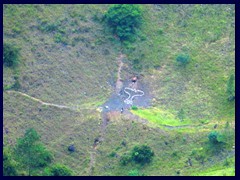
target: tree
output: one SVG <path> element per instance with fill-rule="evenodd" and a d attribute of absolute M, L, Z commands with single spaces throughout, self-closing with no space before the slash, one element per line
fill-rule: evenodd
<path fill-rule="evenodd" d="M 40 141 L 40 137 L 36 131 L 32 128 L 26 130 L 24 137 L 18 139 L 17 142 L 15 149 L 15 153 L 18 159 L 22 164 L 24 166 L 27 168 L 28 168 L 28 172 L 29 176 L 30 176 L 33 169 L 35 169 L 46 166 L 47 164 L 51 162 L 52 158 L 53 158 L 52 155 L 44 146 Z"/>
<path fill-rule="evenodd" d="M 228 98 L 229 101 L 233 101 L 235 98 L 235 90 L 234 79 L 234 75 L 232 74 L 229 78 L 227 84 L 227 92 L 226 90 Z"/>
<path fill-rule="evenodd" d="M 50 176 L 71 176 L 73 175 L 73 171 L 68 167 L 64 165 L 60 164 L 55 164 L 57 165 L 53 165 L 52 167 L 45 168 L 44 173 L 45 171 L 45 175 Z"/>
<path fill-rule="evenodd" d="M 18 48 L 15 46 L 11 44 L 7 43 L 4 42 L 3 47 L 3 64 L 7 66 L 8 67 L 16 67 L 19 63 L 19 48 Z"/>
<path fill-rule="evenodd" d="M 16 176 L 18 175 L 17 170 L 17 165 L 16 161 L 13 160 L 12 155 L 12 154 L 9 148 L 5 148 L 4 146 L 3 151 L 3 175 L 6 176 Z"/>
<path fill-rule="evenodd" d="M 181 54 L 177 56 L 176 60 L 181 66 L 186 67 L 186 66 L 190 61 L 190 56 L 187 54 Z"/>
<path fill-rule="evenodd" d="M 145 145 L 140 145 L 142 146 L 135 146 L 132 151 L 131 156 L 133 161 L 140 164 L 145 165 L 143 164 L 150 163 L 152 159 L 152 158 L 154 155 L 154 153 L 149 146 Z"/>
<path fill-rule="evenodd" d="M 105 15 L 106 20 L 109 25 L 111 28 L 113 33 L 117 35 L 120 39 L 121 41 L 125 40 L 129 40 L 133 38 L 136 32 L 136 30 L 140 25 L 142 23 L 142 19 L 141 14 L 142 16 L 142 10 L 140 6 L 139 5 L 127 4 L 117 4 L 115 5 L 111 5 L 106 14 Z"/>

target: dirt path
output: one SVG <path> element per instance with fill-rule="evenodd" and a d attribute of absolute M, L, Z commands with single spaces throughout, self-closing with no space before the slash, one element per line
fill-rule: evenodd
<path fill-rule="evenodd" d="M 117 95 L 118 93 L 119 95 L 119 93 L 123 86 L 123 82 L 121 78 L 121 71 L 124 64 L 122 60 L 126 56 L 121 53 L 117 60 L 118 62 L 119 67 L 118 68 L 117 78 L 115 91 Z"/>
<path fill-rule="evenodd" d="M 44 102 L 41 100 L 37 98 L 35 98 L 27 94 L 17 91 L 7 91 L 8 94 L 12 93 L 19 94 L 32 100 L 38 102 L 43 105 L 55 107 L 62 109 L 69 109 L 73 110 L 74 108 L 69 106 L 61 105 L 50 103 Z"/>
<path fill-rule="evenodd" d="M 105 132 L 108 122 L 108 117 L 107 112 L 102 111 L 101 116 L 102 122 L 100 126 L 100 134 L 96 142 L 96 138 L 95 140 L 92 147 L 92 151 L 90 152 L 89 175 L 89 176 L 93 176 L 95 163 L 95 159 L 97 151 L 97 148 L 99 144 L 103 141 L 104 141 Z M 121 77 L 121 73 L 123 65 L 124 65 L 123 61 L 122 61 L 125 56 L 125 55 L 121 53 L 117 58 L 118 66 L 117 78 L 116 82 L 115 91 L 116 94 L 119 94 L 123 86 L 123 82 Z"/>
<path fill-rule="evenodd" d="M 37 98 L 35 98 L 27 94 L 17 91 L 6 91 L 6 93 L 11 94 L 15 94 L 13 93 L 21 95 L 30 99 L 41 104 L 42 105 L 48 106 L 55 107 L 62 109 L 66 109 L 76 111 L 80 108 L 77 106 L 69 106 L 56 104 L 50 103 L 45 102 Z M 86 109 L 91 109 L 89 108 L 83 108 Z"/>

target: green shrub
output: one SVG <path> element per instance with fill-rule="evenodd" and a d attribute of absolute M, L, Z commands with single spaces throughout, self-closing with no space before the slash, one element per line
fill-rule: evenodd
<path fill-rule="evenodd" d="M 128 172 L 128 176 L 141 176 L 141 175 L 138 169 L 133 169 L 135 170 L 131 170 Z"/>
<path fill-rule="evenodd" d="M 54 36 L 54 41 L 57 43 L 61 43 L 66 45 L 67 44 L 67 40 L 64 36 L 64 35 L 60 33 L 56 33 Z"/>
<path fill-rule="evenodd" d="M 179 64 L 180 65 L 185 67 L 190 61 L 190 56 L 187 54 L 181 54 L 177 56 L 176 60 Z"/>
<path fill-rule="evenodd" d="M 115 157 L 117 155 L 116 152 L 111 152 L 109 155 L 109 157 Z"/>
<path fill-rule="evenodd" d="M 111 5 L 106 14 L 105 13 L 105 18 L 113 33 L 117 35 L 120 39 L 122 41 L 126 40 L 130 41 L 134 40 L 135 35 L 136 31 L 136 28 L 138 28 L 142 22 L 142 10 L 140 6 L 139 5 L 127 4 L 114 4 L 116 5 Z"/>
<path fill-rule="evenodd" d="M 212 131 L 208 136 L 209 142 L 213 145 L 224 143 L 225 143 L 225 140 L 226 138 L 224 134 L 214 131 Z"/>
<path fill-rule="evenodd" d="M 217 133 L 219 132 L 214 131 L 212 132 L 208 135 L 209 142 L 212 144 L 217 144 L 218 142 L 217 138 L 219 134 Z"/>
<path fill-rule="evenodd" d="M 131 157 L 127 154 L 124 154 L 122 157 L 121 155 L 120 162 L 121 165 L 127 165 L 130 161 L 131 163 Z"/>
<path fill-rule="evenodd" d="M 49 168 L 50 167 L 46 168 L 45 167 L 44 174 L 44 175 L 49 176 L 71 176 L 73 175 L 73 171 L 68 167 L 64 165 L 60 164 L 55 164 L 57 165 L 54 165 Z"/>
<path fill-rule="evenodd" d="M 43 20 L 39 26 L 39 30 L 41 30 L 43 32 L 47 33 L 51 32 L 58 31 L 58 26 L 60 25 L 59 22 L 51 23 L 47 22 L 47 20 Z"/>
<path fill-rule="evenodd" d="M 229 78 L 227 84 L 227 89 L 226 93 L 227 91 L 228 101 L 233 101 L 235 98 L 235 90 L 234 79 L 234 75 L 232 74 Z"/>
<path fill-rule="evenodd" d="M 132 106 L 132 110 L 138 110 L 138 107 L 136 106 Z"/>
<path fill-rule="evenodd" d="M 154 155 L 154 153 L 149 146 L 145 145 L 140 145 L 142 146 L 135 146 L 132 151 L 131 153 L 131 157 L 132 161 L 136 162 L 134 163 L 138 163 L 142 165 L 143 165 L 147 163 L 150 163 Z"/>
<path fill-rule="evenodd" d="M 12 155 L 12 154 L 9 148 L 5 148 L 4 146 L 3 151 L 3 175 L 6 176 L 16 176 L 17 174 L 17 163 L 13 160 Z"/>
<path fill-rule="evenodd" d="M 8 67 L 16 67 L 19 63 L 19 48 L 18 48 L 12 44 L 6 43 L 4 41 L 3 48 L 3 64 Z"/>

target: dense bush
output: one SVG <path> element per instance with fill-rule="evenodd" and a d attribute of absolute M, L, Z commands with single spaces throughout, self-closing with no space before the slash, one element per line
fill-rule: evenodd
<path fill-rule="evenodd" d="M 16 176 L 17 174 L 17 164 L 12 158 L 12 152 L 11 154 L 10 149 L 6 148 L 3 148 L 3 175 L 6 176 Z"/>
<path fill-rule="evenodd" d="M 132 106 L 132 110 L 138 110 L 138 107 L 136 106 Z"/>
<path fill-rule="evenodd" d="M 35 169 L 43 167 L 47 165 L 52 161 L 52 155 L 45 147 L 40 141 L 40 137 L 36 131 L 32 128 L 26 130 L 24 137 L 18 139 L 17 142 L 15 149 L 15 153 L 19 162 L 21 162 L 21 164 L 29 170 L 28 174 L 31 175 L 33 168 L 35 171 Z"/>
<path fill-rule="evenodd" d="M 45 167 L 44 174 L 47 176 L 71 176 L 73 175 L 73 171 L 68 167 L 64 165 L 60 164 L 55 164 L 57 165 L 54 165 L 49 168 L 50 167 L 46 168 Z"/>
<path fill-rule="evenodd" d="M 142 10 L 140 6 L 139 5 L 125 4 L 117 4 L 115 5 L 111 5 L 110 7 L 105 15 L 106 20 L 109 25 L 111 28 L 113 33 L 117 35 L 120 39 L 121 41 L 126 40 L 133 40 L 133 37 L 134 39 L 136 33 L 136 29 L 139 27 L 142 22 Z"/>
<path fill-rule="evenodd" d="M 235 90 L 234 79 L 234 75 L 232 74 L 229 78 L 227 84 L 227 93 L 228 99 L 229 101 L 233 101 L 235 98 Z"/>
<path fill-rule="evenodd" d="M 144 164 L 149 163 L 150 163 L 154 155 L 154 153 L 149 146 L 145 145 L 140 145 L 142 146 L 135 146 L 133 149 L 131 153 L 131 157 L 134 162 L 137 163 L 144 165 Z"/>
<path fill-rule="evenodd" d="M 3 48 L 3 64 L 7 66 L 8 67 L 16 67 L 19 63 L 19 48 L 18 48 L 12 44 L 6 43 L 4 41 Z"/>
<path fill-rule="evenodd" d="M 225 139 L 224 141 L 225 138 L 223 134 L 221 133 L 215 132 L 217 131 L 212 131 L 208 136 L 209 141 L 212 145 L 216 145 L 222 143 L 224 143 Z"/>
<path fill-rule="evenodd" d="M 187 54 L 181 54 L 177 56 L 176 60 L 180 65 L 185 67 L 190 61 L 190 56 Z"/>

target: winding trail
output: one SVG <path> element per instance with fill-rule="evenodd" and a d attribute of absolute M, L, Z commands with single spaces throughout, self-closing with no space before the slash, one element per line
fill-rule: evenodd
<path fill-rule="evenodd" d="M 6 93 L 10 94 L 12 93 L 19 94 L 32 100 L 41 104 L 42 105 L 50 106 L 52 107 L 56 107 L 62 109 L 68 109 L 76 111 L 78 108 L 79 110 L 78 106 L 68 106 L 56 104 L 44 102 L 41 100 L 37 98 L 31 96 L 27 94 L 17 91 L 6 91 Z"/>

